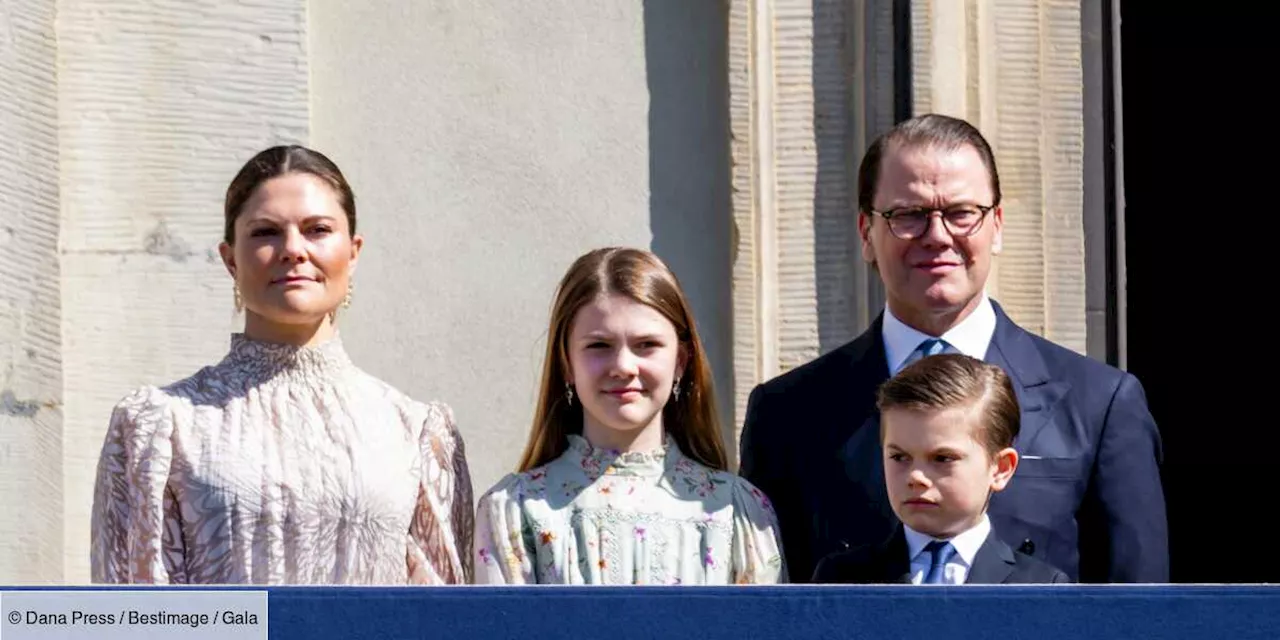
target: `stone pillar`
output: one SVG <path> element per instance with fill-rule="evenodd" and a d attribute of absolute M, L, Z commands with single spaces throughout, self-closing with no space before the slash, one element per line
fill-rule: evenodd
<path fill-rule="evenodd" d="M 0 580 L 10 584 L 57 583 L 63 578 L 63 409 L 60 271 L 58 261 L 59 210 L 58 187 L 59 152 L 56 83 L 57 52 L 55 30 L 56 9 L 54 0 L 11 0 L 0 5 L 0 111 L 0 232 L 0 282 L 0 366 L 4 366 L 0 392 L 0 492 L 5 504 L 0 521 Z"/>
<path fill-rule="evenodd" d="M 733 0 L 730 4 L 730 116 L 734 194 L 734 268 L 733 272 L 735 416 L 740 431 L 749 393 L 755 385 L 840 346 L 864 330 L 882 305 L 878 278 L 862 262 L 856 224 L 856 168 L 867 142 L 892 124 L 894 60 L 891 2 L 875 0 Z"/>
<path fill-rule="evenodd" d="M 1017 323 L 1034 332 L 1084 354 L 1086 347 L 1083 204 L 1083 82 L 1079 2 L 1068 0 L 916 0 L 912 5 L 913 104 L 915 113 L 936 112 L 965 118 L 979 127 L 992 143 L 1000 170 L 1005 220 L 1004 251 L 995 264 L 990 290 Z"/>

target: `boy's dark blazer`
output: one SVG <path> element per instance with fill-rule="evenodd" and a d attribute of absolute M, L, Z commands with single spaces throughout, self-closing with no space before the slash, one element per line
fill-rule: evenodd
<path fill-rule="evenodd" d="M 819 561 L 811 581 L 819 584 L 828 583 L 873 584 L 911 583 L 911 571 L 904 528 L 900 524 L 893 535 L 883 543 L 859 547 L 830 554 Z M 1025 553 L 1014 551 L 996 535 L 993 528 L 976 554 L 964 584 L 1051 584 L 1072 582 L 1065 573 Z"/>

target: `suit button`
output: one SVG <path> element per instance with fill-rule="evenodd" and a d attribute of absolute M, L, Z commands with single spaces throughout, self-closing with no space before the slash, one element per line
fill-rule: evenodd
<path fill-rule="evenodd" d="M 1018 551 L 1025 554 L 1030 555 L 1034 554 L 1035 549 L 1035 545 L 1033 541 L 1029 538 L 1024 540 L 1018 549 Z"/>
<path fill-rule="evenodd" d="M 850 547 L 849 543 L 845 540 L 839 540 L 838 543 L 844 550 L 848 550 Z"/>

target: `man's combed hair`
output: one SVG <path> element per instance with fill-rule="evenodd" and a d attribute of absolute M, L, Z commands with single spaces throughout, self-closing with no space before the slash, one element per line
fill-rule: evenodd
<path fill-rule="evenodd" d="M 865 153 L 859 168 L 857 182 L 859 211 L 865 213 L 874 209 L 874 200 L 883 160 L 892 148 L 935 148 L 952 151 L 968 146 L 975 150 L 990 173 L 993 200 L 992 205 L 999 205 L 1002 197 L 998 172 L 993 151 L 989 143 L 977 128 L 964 120 L 939 114 L 924 114 L 899 123 L 876 139 Z"/>

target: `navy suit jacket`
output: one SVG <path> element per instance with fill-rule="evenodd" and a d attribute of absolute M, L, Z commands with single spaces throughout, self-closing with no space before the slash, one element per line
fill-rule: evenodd
<path fill-rule="evenodd" d="M 1020 328 L 992 301 L 998 319 L 986 360 L 1003 368 L 1010 375 L 1021 407 L 1021 428 L 1015 446 L 1022 459 L 1007 489 L 993 496 L 988 513 L 1003 541 L 1062 570 L 1075 582 L 1169 582 L 1166 509 L 1159 468 L 1162 455 L 1159 433 L 1146 404 L 1144 390 L 1134 376 L 1054 344 Z M 875 393 L 889 375 L 881 331 L 882 314 L 864 334 L 839 348 L 755 388 L 750 395 L 741 441 L 740 473 L 771 498 L 777 512 L 789 576 L 796 582 L 811 576 L 818 560 L 831 553 L 885 541 L 899 524 L 887 501 Z"/>
<path fill-rule="evenodd" d="M 891 538 L 880 544 L 837 552 L 819 560 L 812 582 L 822 584 L 842 583 L 853 584 L 911 584 L 911 571 L 904 529 L 899 525 Z M 993 529 L 975 555 L 964 584 L 1050 584 L 1071 582 L 1065 573 L 1031 556 L 1013 550 L 999 538 Z"/>

